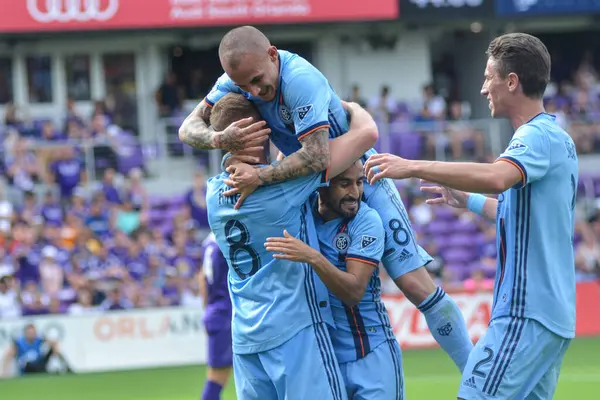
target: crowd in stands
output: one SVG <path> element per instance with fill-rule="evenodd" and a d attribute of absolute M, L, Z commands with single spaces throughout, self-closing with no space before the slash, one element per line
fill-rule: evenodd
<path fill-rule="evenodd" d="M 6 200 L 0 201 L 0 318 L 22 315 L 40 315 L 52 313 L 82 314 L 139 307 L 152 307 L 178 305 L 202 306 L 199 281 L 195 278 L 202 263 L 201 232 L 196 228 L 206 226 L 206 218 L 203 188 L 205 176 L 198 175 L 196 188 L 183 197 L 178 211 L 167 228 L 150 225 L 152 201 L 144 189 L 139 170 L 134 170 L 121 186 L 114 182 L 114 170 L 109 168 L 105 172 L 103 181 L 90 191 L 78 186 L 69 196 L 48 191 L 38 203 L 34 193 L 25 191 L 23 205 L 17 206 Z"/>
<path fill-rule="evenodd" d="M 149 195 L 144 188 L 142 163 L 123 165 L 122 160 L 122 129 L 113 123 L 113 111 L 103 102 L 96 102 L 92 116 L 82 116 L 76 110 L 73 101 L 69 101 L 62 127 L 49 120 L 33 121 L 21 120 L 15 107 L 7 103 L 0 133 L 3 141 L 0 166 L 6 181 L 0 195 L 0 318 L 55 313 L 79 314 L 132 308 L 177 305 L 202 306 L 201 281 L 196 279 L 202 263 L 202 240 L 208 232 L 204 193 L 206 175 L 198 173 L 188 194 L 175 193 L 158 197 Z M 427 206 L 416 181 L 397 182 L 410 215 L 418 241 L 435 259 L 427 267 L 434 278 L 448 289 L 485 290 L 493 286 L 496 264 L 495 226 L 462 210 Z M 419 102 L 407 103 L 397 100 L 387 87 L 383 87 L 379 95 L 369 100 L 362 97 L 357 85 L 346 99 L 365 105 L 383 129 L 390 127 L 392 152 L 415 157 L 435 157 L 435 149 L 442 143 L 452 159 L 492 160 L 480 127 L 470 122 L 469 104 L 436 94 L 433 85 L 425 85 Z M 557 74 L 546 95 L 546 107 L 566 127 L 576 142 L 579 154 L 598 152 L 600 148 L 600 76 L 587 54 L 574 74 Z M 600 275 L 600 204 L 598 200 L 595 212 L 579 213 L 574 241 L 578 280 L 595 279 Z M 177 79 L 171 73 L 155 96 L 162 116 L 172 115 L 180 108 L 183 95 L 176 85 Z M 91 142 L 94 147 L 94 170 L 99 182 L 90 182 L 84 150 Z M 420 141 L 413 154 L 406 154 L 412 135 Z M 389 279 L 384 279 L 384 291 L 398 291 Z M 600 199 L 599 178 L 591 192 Z"/>

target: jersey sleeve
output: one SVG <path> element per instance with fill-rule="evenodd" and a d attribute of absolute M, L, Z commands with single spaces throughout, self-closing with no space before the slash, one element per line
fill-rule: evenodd
<path fill-rule="evenodd" d="M 542 130 L 534 126 L 529 125 L 525 125 L 516 132 L 505 151 L 500 156 L 497 160 L 511 163 L 520 170 L 522 181 L 516 185 L 515 188 L 521 188 L 544 177 L 548 170 L 550 165 L 550 144 L 549 139 Z"/>
<path fill-rule="evenodd" d="M 385 232 L 381 218 L 375 210 L 370 209 L 369 211 L 355 218 L 354 223 L 350 226 L 349 232 L 351 243 L 346 256 L 346 261 L 352 260 L 362 262 L 373 266 L 378 267 L 384 252 L 385 238 Z M 366 206 L 363 202 L 363 207 Z"/>
<path fill-rule="evenodd" d="M 311 134 L 321 129 L 330 129 L 328 116 L 332 90 L 329 85 L 325 77 L 316 69 L 314 71 L 307 69 L 296 74 L 284 85 L 283 92 L 284 101 L 291 111 L 297 138 L 301 140 Z"/>
<path fill-rule="evenodd" d="M 317 189 L 328 185 L 326 170 L 318 173 L 314 173 L 310 175 L 279 183 L 287 202 L 292 206 L 296 207 L 305 203 Z"/>
<path fill-rule="evenodd" d="M 208 106 L 212 108 L 216 102 L 229 93 L 234 93 L 243 94 L 243 91 L 231 81 L 227 74 L 223 74 L 216 82 L 209 93 L 206 96 L 204 100 Z"/>

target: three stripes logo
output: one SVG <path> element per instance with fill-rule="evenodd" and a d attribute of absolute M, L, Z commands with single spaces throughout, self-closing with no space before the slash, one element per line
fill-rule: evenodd
<path fill-rule="evenodd" d="M 413 254 L 407 250 L 405 249 L 403 249 L 400 255 L 399 261 L 402 262 L 406 261 L 407 260 L 412 257 L 413 257 Z"/>
<path fill-rule="evenodd" d="M 473 389 L 477 389 L 476 382 L 475 384 L 475 379 L 473 376 L 463 382 L 463 385 Z"/>

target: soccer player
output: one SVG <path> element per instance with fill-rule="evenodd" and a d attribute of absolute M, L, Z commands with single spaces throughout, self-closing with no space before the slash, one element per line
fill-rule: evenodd
<path fill-rule="evenodd" d="M 348 120 L 339 98 L 321 72 L 300 56 L 274 48 L 262 32 L 252 27 L 247 26 L 234 29 L 225 35 L 220 44 L 219 53 L 222 66 L 226 72 L 182 125 L 179 132 L 182 141 L 196 148 L 223 148 L 232 151 L 254 146 L 258 137 L 264 138 L 270 128 L 272 142 L 287 156 L 278 163 L 259 169 L 233 169 L 230 179 L 234 188 L 225 195 L 240 194 L 236 207 L 257 187 L 276 183 L 326 170 L 330 163 L 329 138 L 335 138 L 348 132 Z M 462 371 L 472 347 L 464 319 L 457 305 L 441 288 L 436 286 L 424 267 L 432 259 L 416 242 L 409 218 L 393 181 L 385 179 L 374 185 L 367 185 L 364 190 L 365 202 L 379 213 L 386 231 L 385 251 L 382 261 L 388 273 L 409 300 L 423 312 L 433 337 L 450 356 Z M 228 92 L 242 93 L 255 104 L 261 115 L 268 122 L 269 129 L 256 122 L 248 127 L 250 120 L 241 120 L 219 130 L 208 128 L 211 106 Z M 234 139 L 239 131 L 247 140 Z M 364 157 L 377 152 L 371 148 Z"/>
<path fill-rule="evenodd" d="M 327 172 L 320 172 L 278 184 L 260 187 L 239 211 L 234 208 L 237 198 L 223 195 L 229 189 L 229 173 L 225 172 L 207 181 L 207 207 L 209 223 L 229 266 L 228 284 L 233 306 L 232 330 L 234 375 L 238 399 L 268 400 L 273 399 L 347 399 L 342 378 L 328 332 L 327 326 L 334 326 L 327 290 L 308 265 L 275 259 L 264 247 L 266 239 L 287 229 L 291 234 L 316 248 L 318 244 L 308 197 L 328 181 Z M 329 173 L 334 176 L 347 168 L 377 140 L 377 130 L 373 120 L 364 110 L 350 104 L 352 121 L 351 130 L 348 134 L 333 141 Z M 241 95 L 229 94 L 215 104 L 211 120 L 215 128 L 249 116 L 260 118 L 252 104 Z M 258 159 L 256 167 L 266 163 L 266 147 L 255 155 Z"/>
<path fill-rule="evenodd" d="M 407 160 L 390 155 L 376 155 L 366 165 L 369 179 L 418 177 L 447 187 L 427 187 L 422 190 L 443 195 L 428 201 L 431 205 L 445 203 L 454 207 L 467 208 L 496 222 L 499 252 L 491 320 L 487 333 L 479 341 L 470 356 L 463 374 L 459 395 L 463 399 L 551 399 L 555 390 L 563 357 L 575 333 L 575 276 L 573 247 L 575 206 L 578 177 L 578 161 L 574 143 L 570 137 L 555 121 L 555 117 L 545 113 L 542 100 L 550 75 L 550 56 L 545 45 L 537 38 L 520 32 L 496 37 L 489 46 L 485 78 L 481 92 L 489 101 L 492 117 L 507 117 L 516 130 L 507 148 L 493 164 L 429 162 Z M 489 198 L 477 193 L 499 193 L 498 199 Z"/>
<path fill-rule="evenodd" d="M 227 285 L 228 265 L 216 242 L 215 235 L 211 233 L 203 242 L 204 251 L 201 283 L 205 300 L 204 322 L 208 338 L 208 362 L 207 381 L 204 388 L 202 400 L 219 400 L 221 391 L 227 382 L 233 365 L 232 356 L 232 337 L 231 328 L 232 308 Z"/>
<path fill-rule="evenodd" d="M 381 284 L 379 278 L 379 264 L 384 252 L 385 232 L 381 219 L 377 212 L 361 201 L 364 181 L 363 166 L 360 160 L 332 180 L 329 186 L 319 189 L 318 199 L 314 199 L 312 206 L 320 247 L 320 251 L 293 237 L 285 230 L 283 238 L 268 238 L 265 248 L 276 253 L 273 258 L 310 264 L 330 291 L 330 301 L 336 328 L 329 331 L 344 380 L 349 400 L 397 400 L 405 398 L 400 347 L 393 332 L 385 306 L 381 299 Z"/>

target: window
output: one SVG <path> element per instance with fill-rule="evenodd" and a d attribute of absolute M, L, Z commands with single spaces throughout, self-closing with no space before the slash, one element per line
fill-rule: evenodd
<path fill-rule="evenodd" d="M 13 101 L 12 70 L 12 59 L 8 58 L 0 58 L 0 104 L 5 104 Z"/>
<path fill-rule="evenodd" d="M 51 56 L 30 56 L 26 58 L 27 79 L 29 99 L 29 102 L 34 103 L 49 103 L 53 101 L 52 90 L 52 77 Z"/>
<path fill-rule="evenodd" d="M 68 95 L 76 101 L 87 101 L 91 100 L 90 79 L 90 57 L 86 55 L 73 55 L 65 57 L 66 80 Z"/>
<path fill-rule="evenodd" d="M 107 103 L 112 104 L 113 112 L 113 122 L 124 129 L 137 132 L 137 102 L 136 87 L 135 64 L 135 55 L 130 53 L 124 53 L 120 54 L 107 54 L 103 55 L 103 64 L 107 95 Z"/>

